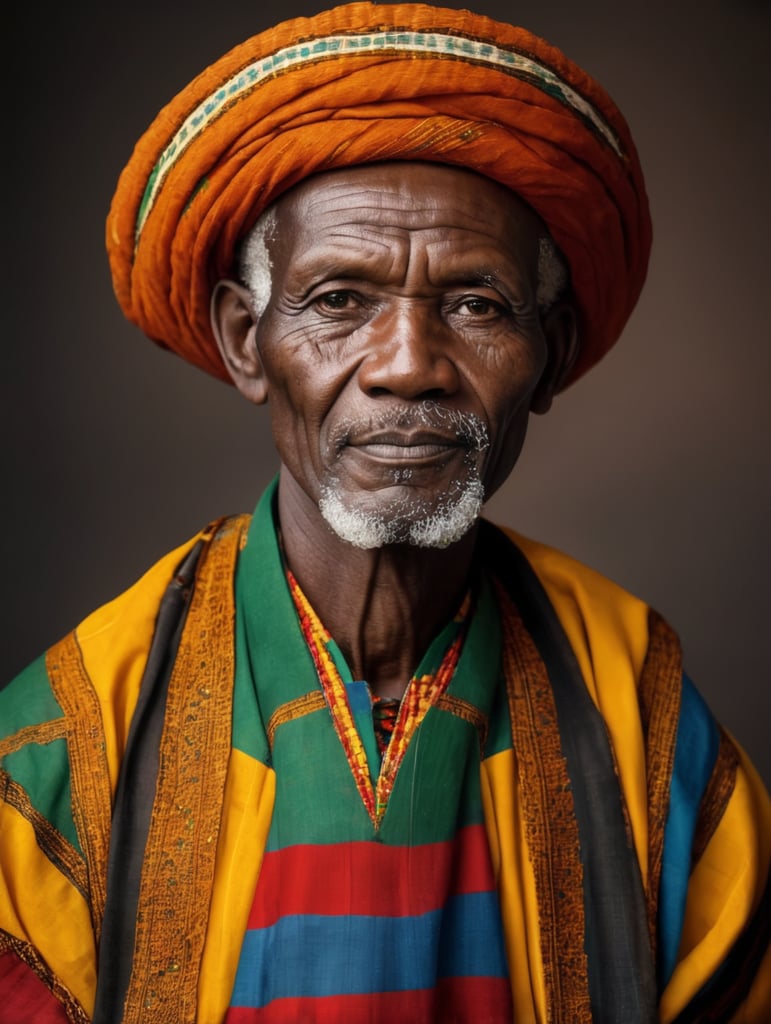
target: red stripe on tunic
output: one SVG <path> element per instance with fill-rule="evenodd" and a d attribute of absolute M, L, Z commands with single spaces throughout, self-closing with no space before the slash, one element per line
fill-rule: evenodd
<path fill-rule="evenodd" d="M 248 928 L 267 928 L 288 913 L 305 913 L 394 915 L 424 913 L 444 905 L 449 898 L 465 893 L 488 892 L 496 888 L 484 825 L 469 825 L 460 830 L 455 839 L 446 843 L 428 843 L 421 846 L 386 846 L 381 843 L 344 843 L 325 846 L 294 846 L 264 854 L 257 892 L 249 917 Z"/>
<path fill-rule="evenodd" d="M 261 1008 L 229 1008 L 226 1024 L 347 1024 L 397 1024 L 430 1024 L 434 1022 L 447 1024 L 511 1024 L 511 995 L 506 978 L 442 978 L 431 990 L 412 990 L 361 995 L 332 996 L 323 998 L 288 998 L 276 1000 Z"/>
<path fill-rule="evenodd" d="M 264 928 L 274 924 L 280 917 L 293 914 L 400 916 L 420 914 L 436 910 L 454 895 L 493 891 L 496 887 L 484 825 L 462 828 L 451 841 L 410 847 L 390 846 L 375 842 L 356 842 L 326 845 L 298 845 L 267 853 L 264 858 L 259 881 L 248 923 L 248 929 Z"/>

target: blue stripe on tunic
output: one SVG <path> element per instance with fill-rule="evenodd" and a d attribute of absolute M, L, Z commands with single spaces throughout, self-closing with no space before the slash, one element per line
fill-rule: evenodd
<path fill-rule="evenodd" d="M 708 707 L 687 676 L 683 674 L 680 712 L 676 739 L 675 756 L 670 787 L 670 805 L 665 829 L 658 916 L 659 962 L 659 985 L 662 990 L 670 979 L 674 969 L 682 931 L 691 865 L 691 849 L 700 803 L 714 767 L 719 747 L 719 730 Z"/>
<path fill-rule="evenodd" d="M 381 917 L 362 915 L 287 915 L 268 928 L 247 930 L 230 1005 L 259 1007 L 284 997 L 319 997 L 432 988 L 441 977 L 508 977 L 498 901 L 495 891 L 457 895 L 442 909 L 410 917 Z"/>

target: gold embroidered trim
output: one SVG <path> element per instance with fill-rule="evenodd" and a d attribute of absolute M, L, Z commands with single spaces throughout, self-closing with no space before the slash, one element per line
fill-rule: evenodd
<path fill-rule="evenodd" d="M 36 842 L 45 855 L 69 880 L 78 890 L 88 903 L 88 872 L 83 858 L 67 839 L 32 805 L 26 792 L 20 784 L 11 778 L 5 770 L 0 767 L 0 791 L 4 800 L 29 822 L 34 831 Z"/>
<path fill-rule="evenodd" d="M 479 737 L 480 751 L 484 751 L 488 729 L 488 718 L 474 705 L 462 698 L 443 692 L 436 701 L 436 707 L 446 711 L 464 720 L 476 728 Z"/>
<path fill-rule="evenodd" d="M 656 945 L 658 897 L 663 855 L 664 835 L 669 806 L 670 785 L 673 766 L 681 697 L 682 664 L 680 646 L 677 636 L 671 628 L 654 610 L 649 612 L 649 645 L 639 684 L 640 711 L 646 746 L 647 765 L 648 821 L 648 882 L 646 895 L 650 941 L 655 955 Z"/>
<path fill-rule="evenodd" d="M 735 787 L 739 760 L 735 745 L 721 728 L 719 746 L 716 761 L 709 782 L 701 800 L 692 847 L 692 865 L 696 864 L 702 855 L 721 820 Z"/>
<path fill-rule="evenodd" d="M 90 1019 L 75 998 L 54 974 L 35 948 L 30 944 L 19 939 L 0 928 L 0 953 L 10 952 L 14 954 L 29 967 L 64 1008 L 70 1024 L 89 1024 Z"/>
<path fill-rule="evenodd" d="M 67 732 L 66 718 L 63 717 L 23 727 L 13 734 L 0 740 L 0 759 L 29 744 L 35 744 L 44 745 L 54 740 L 64 737 Z"/>
<path fill-rule="evenodd" d="M 104 730 L 99 700 L 85 669 L 75 630 L 49 650 L 46 656 L 46 667 L 53 694 L 64 713 L 67 724 L 67 738 L 71 775 L 72 807 L 73 818 L 87 867 L 89 903 L 95 938 L 98 945 L 105 904 L 108 851 L 111 822 L 111 796 Z"/>
<path fill-rule="evenodd" d="M 272 750 L 276 730 L 281 725 L 327 707 L 326 701 L 321 690 L 308 693 L 285 703 L 275 709 L 267 724 L 266 733 L 269 746 Z"/>
<path fill-rule="evenodd" d="M 123 1024 L 188 1024 L 196 1019 L 197 983 L 206 930 L 225 780 L 230 751 L 234 663 L 234 571 L 238 551 L 250 517 L 240 516 L 213 525 L 203 539 L 213 538 L 201 555 L 195 588 L 168 689 L 156 792 L 144 858 L 137 914 L 133 968 L 125 1003 Z"/>
<path fill-rule="evenodd" d="M 508 697 L 514 750 L 516 754 L 528 849 L 534 870 L 539 917 L 541 953 L 547 1004 L 547 1018 L 550 1024 L 581 1024 L 592 1020 L 588 980 L 588 964 L 584 946 L 583 873 L 576 816 L 566 762 L 562 751 L 555 703 L 545 665 L 518 612 L 502 585 L 495 583 L 503 634 L 503 667 Z"/>

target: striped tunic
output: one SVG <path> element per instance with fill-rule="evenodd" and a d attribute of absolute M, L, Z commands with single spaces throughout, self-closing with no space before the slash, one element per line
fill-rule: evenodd
<path fill-rule="evenodd" d="M 220 521 L 154 566 L 132 589 L 92 615 L 0 692 L 0 992 L 9 1019 L 133 1024 L 265 1020 L 550 1021 L 766 1022 L 770 1017 L 771 959 L 768 950 L 771 817 L 768 794 L 740 748 L 720 727 L 684 673 L 677 638 L 655 612 L 605 579 L 553 550 L 482 524 L 474 605 L 460 623 L 450 623 L 419 665 L 381 765 L 365 686 L 349 677 L 332 638 L 294 603 L 281 562 L 268 492 L 254 516 Z M 303 618 L 317 630 L 309 647 Z"/>

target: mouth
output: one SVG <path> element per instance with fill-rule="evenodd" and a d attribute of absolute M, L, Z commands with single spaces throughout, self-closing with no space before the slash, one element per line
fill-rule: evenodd
<path fill-rule="evenodd" d="M 435 475 L 451 470 L 456 474 L 466 473 L 483 459 L 489 446 L 489 434 L 482 420 L 473 413 L 447 408 L 426 400 L 415 407 L 385 409 L 376 417 L 342 423 L 332 441 L 335 460 L 342 460 L 356 474 L 356 466 L 368 477 L 373 473 L 386 476 L 392 483 L 396 474 L 400 482 L 410 481 L 412 486 L 426 481 L 425 474 Z"/>
<path fill-rule="evenodd" d="M 402 432 L 393 430 L 355 438 L 351 437 L 347 439 L 346 446 L 362 454 L 378 461 L 387 462 L 415 462 L 428 461 L 443 457 L 458 451 L 465 452 L 466 448 L 455 435 L 451 436 L 431 431 L 420 431 Z"/>

